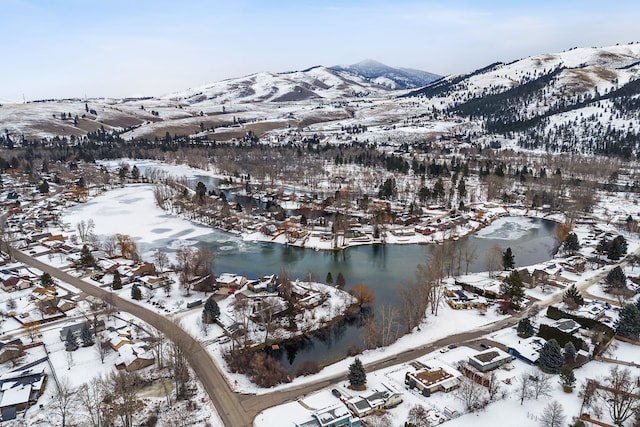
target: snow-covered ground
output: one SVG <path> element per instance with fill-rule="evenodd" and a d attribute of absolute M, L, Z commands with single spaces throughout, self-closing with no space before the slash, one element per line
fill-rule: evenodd
<path fill-rule="evenodd" d="M 211 233 L 210 229 L 164 213 L 156 205 L 149 185 L 134 185 L 104 193 L 86 203 L 72 208 L 64 217 L 64 221 L 72 227 L 81 220 L 93 219 L 95 223 L 95 233 L 102 236 L 118 233 L 129 234 L 138 242 L 143 258 L 149 258 L 152 251 L 145 249 L 153 247 L 160 241 L 170 247 L 193 243 L 195 238 Z M 429 316 L 413 334 L 405 336 L 387 348 L 368 351 L 359 356 L 363 362 L 368 363 L 383 359 L 456 333 L 485 328 L 504 317 L 490 309 L 484 313 L 474 310 L 454 310 L 443 304 L 437 316 Z M 206 342 L 209 350 L 220 365 L 224 366 L 221 355 L 226 344 L 221 343 L 222 331 L 215 325 L 205 332 L 198 322 L 201 310 L 186 311 L 182 309 L 184 301 L 179 291 L 165 298 L 162 290 L 156 290 L 154 298 L 162 299 L 165 307 L 172 307 L 171 311 L 186 329 Z M 281 385 L 267 390 L 256 387 L 241 375 L 227 374 L 228 381 L 239 392 L 262 394 L 285 389 L 345 372 L 353 359 L 349 358 L 325 368 L 315 376 L 297 378 L 290 384 Z M 479 237 L 501 237 L 509 240 L 527 231 L 528 219 L 522 218 L 515 221 L 498 220 L 479 232 Z M 523 412 L 520 404 L 509 395 L 504 401 L 506 413 L 519 412 L 522 425 L 536 425 L 535 416 L 539 414 L 546 403 L 545 399 L 526 402 L 528 414 L 522 419 Z M 611 217 L 632 214 L 633 210 L 623 198 L 608 197 L 596 210 Z M 493 403 L 483 412 L 473 416 L 463 416 L 449 424 L 464 426 L 474 418 L 482 422 L 501 419 L 502 404 Z M 69 369 L 69 361 L 63 353 L 52 357 L 62 370 L 73 370 L 75 366 L 87 366 L 92 358 L 81 348 Z M 452 365 L 458 360 L 467 356 L 463 347 L 444 354 L 432 354 Z M 583 274 L 562 273 L 568 280 L 577 283 L 588 280 L 601 271 L 588 270 Z M 565 396 L 560 393 L 556 398 L 562 402 L 566 413 L 575 414 L 575 394 Z M 606 370 L 603 364 L 592 362 L 580 370 L 588 375 L 602 375 Z M 633 348 L 626 345 L 618 345 L 614 356 L 626 360 L 633 360 Z M 544 299 L 560 293 L 562 289 L 551 289 L 549 293 L 536 289 L 526 291 L 531 298 Z M 441 402 L 432 399 L 436 407 L 443 405 L 455 408 L 461 408 L 461 401 L 450 395 Z M 373 375 L 397 382 L 402 380 L 402 376 L 394 377 L 392 372 L 371 373 L 370 385 L 375 383 Z M 407 403 L 392 411 L 394 419 L 401 423 L 409 407 Z M 66 262 L 59 256 L 50 257 L 45 255 L 40 259 L 63 268 Z M 577 226 L 575 230 L 581 241 L 586 243 L 590 232 L 588 227 Z M 198 170 L 177 166 L 175 172 L 183 176 L 195 175 Z M 625 234 L 628 240 L 630 252 L 638 249 L 639 244 L 636 236 Z M 325 391 L 312 406 L 319 408 L 325 398 L 332 399 L 332 395 Z M 257 420 L 256 425 L 266 425 L 271 414 L 269 410 Z M 472 280 L 488 280 L 488 275 L 480 274 L 466 279 Z M 527 365 L 515 363 L 516 371 L 530 369 Z M 282 418 L 286 407 L 272 409 Z M 584 243 L 583 253 L 589 253 L 592 249 Z M 389 370 L 397 373 L 405 367 L 399 366 Z M 57 342 L 50 337 L 51 348 L 56 348 Z M 126 288 L 120 291 L 125 298 L 130 289 Z M 522 210 L 512 209 L 510 213 L 526 213 Z M 506 209 L 499 207 L 495 212 L 506 213 Z M 633 273 L 633 267 L 627 267 L 627 274 Z M 598 295 L 594 285 L 589 291 Z M 147 304 L 146 295 L 141 304 Z M 505 420 L 514 419 L 505 414 Z M 504 374 L 512 377 L 512 371 Z M 227 309 L 224 302 L 220 307 Z M 411 395 L 417 399 L 425 398 Z"/>
<path fill-rule="evenodd" d="M 495 371 L 500 382 L 500 392 L 497 400 L 491 403 L 485 408 L 473 413 L 465 413 L 465 406 L 455 390 L 449 393 L 437 392 L 428 397 L 423 396 L 414 390 L 409 390 L 404 383 L 405 372 L 414 372 L 414 367 L 409 364 L 404 364 L 373 372 L 367 373 L 367 385 L 371 387 L 382 382 L 395 388 L 403 393 L 403 403 L 387 412 L 391 418 L 393 427 L 403 425 L 411 406 L 420 405 L 442 415 L 445 407 L 453 410 L 462 415 L 445 422 L 448 427 L 468 427 L 498 425 L 515 425 L 529 427 L 540 427 L 540 417 L 546 405 L 555 400 L 561 404 L 568 424 L 579 411 L 582 401 L 578 392 L 587 379 L 597 379 L 605 377 L 614 364 L 593 361 L 575 371 L 576 386 L 572 394 L 564 392 L 557 375 L 551 376 L 550 385 L 545 394 L 535 398 L 528 398 L 521 405 L 518 389 L 520 378 L 523 374 L 543 375 L 538 368 L 516 359 L 507 365 L 508 369 L 501 368 Z M 267 427 L 273 425 L 294 426 L 293 422 L 310 418 L 312 412 L 340 403 L 330 390 L 326 389 L 295 401 L 271 408 L 258 415 L 254 423 L 255 427 Z M 435 352 L 415 360 L 429 366 L 436 366 L 444 365 L 454 369 L 460 361 L 467 361 L 470 356 L 478 352 L 478 349 L 461 346 L 443 353 Z M 609 357 L 625 361 L 636 361 L 639 350 L 636 346 L 615 341 Z M 348 398 L 368 393 L 349 390 L 346 378 L 335 386 L 342 394 Z M 640 368 L 630 368 L 633 377 L 640 375 Z M 285 419 L 290 422 L 282 424 Z"/>

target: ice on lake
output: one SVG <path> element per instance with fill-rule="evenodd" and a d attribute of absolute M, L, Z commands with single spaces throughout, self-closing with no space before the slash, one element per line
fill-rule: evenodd
<path fill-rule="evenodd" d="M 530 218 L 522 217 L 509 217 L 505 218 L 501 218 L 495 221 L 490 225 L 485 228 L 478 231 L 474 236 L 478 238 L 494 239 L 515 241 L 525 236 L 533 230 L 540 228 L 541 224 Z"/>

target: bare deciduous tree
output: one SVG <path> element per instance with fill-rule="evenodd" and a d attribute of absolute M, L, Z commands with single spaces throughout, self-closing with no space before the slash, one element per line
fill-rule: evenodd
<path fill-rule="evenodd" d="M 472 412 L 482 407 L 483 403 L 482 396 L 484 392 L 483 387 L 470 379 L 462 376 L 459 387 L 456 391 L 456 397 L 462 401 L 467 411 Z"/>
<path fill-rule="evenodd" d="M 532 394 L 532 381 L 529 372 L 524 372 L 519 376 L 516 391 L 517 395 L 520 400 L 522 406 L 525 400 L 531 398 Z"/>
<path fill-rule="evenodd" d="M 262 300 L 258 314 L 260 321 L 265 329 L 265 336 L 264 343 L 266 344 L 270 335 L 274 330 L 275 325 L 276 321 L 276 317 L 277 313 L 281 310 L 281 306 L 279 302 L 278 298 L 272 297 L 267 297 Z"/>
<path fill-rule="evenodd" d="M 104 361 L 106 356 L 111 348 L 109 340 L 100 336 L 98 336 L 97 343 L 98 344 L 94 347 L 100 358 L 102 364 L 104 364 Z"/>
<path fill-rule="evenodd" d="M 183 348 L 180 344 L 173 341 L 169 341 L 169 366 L 172 372 L 172 376 L 174 380 L 174 386 L 177 400 L 186 399 L 188 396 L 188 389 L 187 385 L 190 378 L 189 369 L 185 353 L 188 349 Z"/>
<path fill-rule="evenodd" d="M 495 272 L 501 270 L 502 260 L 502 249 L 499 245 L 495 245 L 485 254 L 485 264 L 488 271 L 491 277 L 494 277 Z"/>
<path fill-rule="evenodd" d="M 156 270 L 160 276 L 162 276 L 169 264 L 169 259 L 166 253 L 157 249 L 153 256 L 153 260 Z"/>
<path fill-rule="evenodd" d="M 117 242 L 115 235 L 108 235 L 110 236 L 106 236 L 102 243 L 102 248 L 109 257 L 114 256 L 118 247 Z"/>
<path fill-rule="evenodd" d="M 540 425 L 543 427 L 561 427 L 566 425 L 565 420 L 566 418 L 563 412 L 563 407 L 556 399 L 547 405 L 544 410 L 540 418 Z"/>
<path fill-rule="evenodd" d="M 103 377 L 99 377 L 91 381 L 80 386 L 77 394 L 79 403 L 85 414 L 85 420 L 93 427 L 101 427 L 105 426 L 103 413 L 102 412 L 102 404 L 107 394 Z"/>
<path fill-rule="evenodd" d="M 411 407 L 408 413 L 407 422 L 410 423 L 416 427 L 430 427 L 431 425 L 429 418 L 427 409 L 421 405 L 415 405 Z"/>
<path fill-rule="evenodd" d="M 110 372 L 107 380 L 109 392 L 106 400 L 110 405 L 109 411 L 115 414 L 119 417 L 123 427 L 132 427 L 134 415 L 141 407 L 141 403 L 137 398 L 136 394 L 139 386 L 139 379 L 137 374 L 128 372 L 121 370 Z"/>
<path fill-rule="evenodd" d="M 401 285 L 397 287 L 401 310 L 400 314 L 402 323 L 406 333 L 410 333 L 414 327 L 418 326 L 421 323 L 425 316 L 428 305 L 429 295 L 423 286 L 416 282 L 409 283 L 411 284 Z"/>
<path fill-rule="evenodd" d="M 431 249 L 425 264 L 418 264 L 416 272 L 416 281 L 424 290 L 420 293 L 428 295 L 427 299 L 433 315 L 437 315 L 439 306 L 442 301 L 443 295 L 442 280 L 445 274 L 448 247 L 440 246 L 436 246 Z"/>
<path fill-rule="evenodd" d="M 153 328 L 148 329 L 149 335 L 149 345 L 151 350 L 153 354 L 159 369 L 164 369 L 165 357 L 165 349 L 166 339 L 165 335 Z"/>
<path fill-rule="evenodd" d="M 73 419 L 73 415 L 76 403 L 76 398 L 75 398 L 77 391 L 71 384 L 67 377 L 62 377 L 57 383 L 57 390 L 53 396 L 53 407 L 60 416 L 61 420 L 61 426 L 64 427 Z"/>
<path fill-rule="evenodd" d="M 487 382 L 487 387 L 486 385 L 489 401 L 493 401 L 500 392 L 501 390 L 500 380 L 499 380 L 495 371 L 491 371 L 487 377 L 486 376 Z"/>
<path fill-rule="evenodd" d="M 551 380 L 552 376 L 544 373 L 540 371 L 535 370 L 531 372 L 530 371 L 529 376 L 531 380 L 531 389 L 533 397 L 536 399 L 541 396 L 550 396 L 551 392 Z"/>
<path fill-rule="evenodd" d="M 622 369 L 617 366 L 610 369 L 608 377 L 607 375 L 598 386 L 598 392 L 602 405 L 608 410 L 609 414 L 616 425 L 622 425 L 632 417 L 636 412 L 640 410 L 640 387 L 639 383 L 640 379 L 632 377 L 631 371 L 628 368 Z"/>
<path fill-rule="evenodd" d="M 190 296 L 191 282 L 195 274 L 196 250 L 190 247 L 182 246 L 176 251 L 176 257 L 178 261 L 179 277 L 180 284 L 185 290 L 186 296 Z"/>

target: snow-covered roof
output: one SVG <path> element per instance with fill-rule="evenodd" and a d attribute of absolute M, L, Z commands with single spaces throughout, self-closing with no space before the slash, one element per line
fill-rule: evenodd
<path fill-rule="evenodd" d="M 121 360 L 125 366 L 129 366 L 137 360 L 141 359 L 148 360 L 154 360 L 154 356 L 150 353 L 145 350 L 138 342 L 134 344 L 125 344 L 118 348 L 118 352 Z"/>
<path fill-rule="evenodd" d="M 23 386 L 8 389 L 4 391 L 0 400 L 0 407 L 14 406 L 19 404 L 28 402 L 30 397 L 32 388 L 26 385 L 21 385 Z"/>
<path fill-rule="evenodd" d="M 476 354 L 469 356 L 469 359 L 475 362 L 478 366 L 482 366 L 489 365 L 498 361 L 504 360 L 505 361 L 510 359 L 512 356 L 496 347 L 492 347 Z"/>

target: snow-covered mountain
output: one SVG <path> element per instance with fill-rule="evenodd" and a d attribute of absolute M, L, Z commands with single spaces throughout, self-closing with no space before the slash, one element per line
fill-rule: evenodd
<path fill-rule="evenodd" d="M 575 48 L 561 53 L 532 56 L 509 63 L 495 63 L 471 73 L 446 77 L 406 95 L 424 97 L 435 108 L 459 115 L 479 123 L 482 129 L 490 135 L 500 135 L 524 148 L 568 152 L 618 154 L 628 157 L 640 153 L 640 134 L 638 130 L 640 115 L 640 43 L 599 48 Z"/>
<path fill-rule="evenodd" d="M 394 68 L 370 59 L 368 59 L 355 64 L 344 66 L 336 66 L 330 67 L 333 71 L 346 72 L 364 78 L 373 83 L 391 89 L 411 89 L 421 87 L 426 85 L 442 77 L 435 74 L 420 70 L 405 68 Z"/>
<path fill-rule="evenodd" d="M 333 99 L 359 97 L 381 95 L 388 92 L 389 88 L 375 84 L 357 75 L 337 71 L 321 66 L 317 66 L 305 70 L 281 73 L 262 72 L 239 78 L 225 80 L 194 89 L 167 95 L 161 98 L 176 100 L 182 100 L 192 104 L 213 100 L 217 102 L 283 102 L 300 101 L 310 99 Z"/>
<path fill-rule="evenodd" d="M 560 53 L 536 55 L 508 63 L 497 62 L 470 73 L 444 77 L 413 91 L 391 89 L 410 85 L 409 74 L 420 79 L 422 72 L 394 69 L 373 61 L 366 61 L 347 67 L 313 67 L 305 70 L 282 73 L 265 72 L 219 82 L 156 98 L 128 99 L 55 100 L 0 106 L 0 127 L 11 140 L 63 137 L 70 138 L 94 137 L 101 132 L 116 132 L 125 139 L 163 138 L 167 135 L 190 135 L 222 141 L 244 138 L 248 131 L 260 138 L 276 140 L 293 128 L 322 133 L 327 141 L 348 126 L 364 125 L 372 132 L 382 132 L 388 141 L 387 130 L 401 128 L 416 138 L 439 138 L 448 134 L 482 145 L 576 153 L 616 155 L 627 158 L 640 157 L 640 43 L 598 48 L 576 48 Z"/>

